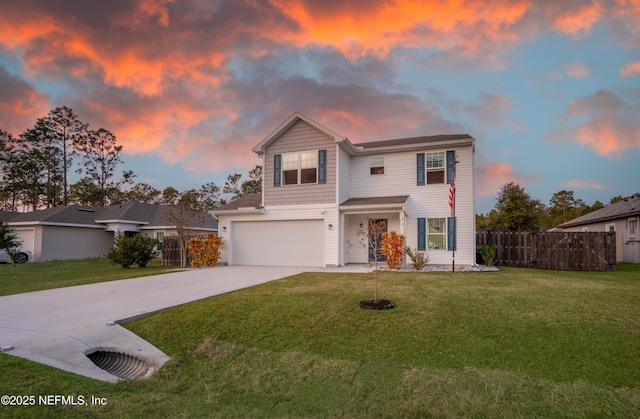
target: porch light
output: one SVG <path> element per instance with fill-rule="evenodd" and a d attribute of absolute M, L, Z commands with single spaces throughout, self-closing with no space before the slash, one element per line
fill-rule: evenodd
<path fill-rule="evenodd" d="M 328 224 L 328 229 L 331 230 L 332 230 L 333 226 L 332 224 Z"/>
<path fill-rule="evenodd" d="M 227 228 L 228 227 L 224 226 L 223 225 L 222 230 L 226 232 Z"/>

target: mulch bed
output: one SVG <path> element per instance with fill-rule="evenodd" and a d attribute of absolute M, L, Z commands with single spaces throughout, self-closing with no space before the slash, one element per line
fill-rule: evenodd
<path fill-rule="evenodd" d="M 394 308 L 395 304 L 389 300 L 381 299 L 376 302 L 373 300 L 366 300 L 360 301 L 359 305 L 362 309 L 375 310 L 385 310 Z"/>

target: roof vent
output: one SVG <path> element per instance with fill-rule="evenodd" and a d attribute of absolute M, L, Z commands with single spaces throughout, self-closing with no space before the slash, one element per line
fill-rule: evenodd
<path fill-rule="evenodd" d="M 76 208 L 78 211 L 89 212 L 95 212 L 95 210 L 94 208 L 86 207 L 78 207 Z"/>

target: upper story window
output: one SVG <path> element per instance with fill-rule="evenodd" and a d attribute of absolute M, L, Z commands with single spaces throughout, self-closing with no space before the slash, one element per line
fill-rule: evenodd
<path fill-rule="evenodd" d="M 373 175 L 384 174 L 384 167 L 385 163 L 384 161 L 384 157 L 373 157 L 371 158 L 370 159 L 370 174 Z"/>
<path fill-rule="evenodd" d="M 307 184 L 312 184 L 317 183 L 318 175 L 318 151 L 307 151 L 305 152 L 288 153 L 282 154 L 282 185 Z"/>
<path fill-rule="evenodd" d="M 426 153 L 426 176 L 427 184 L 445 183 L 445 152 L 439 152 L 435 153 Z"/>

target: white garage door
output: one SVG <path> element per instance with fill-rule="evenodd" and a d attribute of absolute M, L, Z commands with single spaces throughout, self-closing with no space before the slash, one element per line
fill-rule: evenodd
<path fill-rule="evenodd" d="M 16 228 L 14 230 L 18 238 L 21 242 L 20 247 L 26 250 L 28 250 L 34 253 L 35 243 L 35 229 L 31 228 Z"/>
<path fill-rule="evenodd" d="M 324 266 L 323 259 L 323 220 L 296 220 L 288 221 L 232 222 L 232 235 L 231 264 L 236 265 L 304 266 L 312 266 L 317 267 Z"/>

